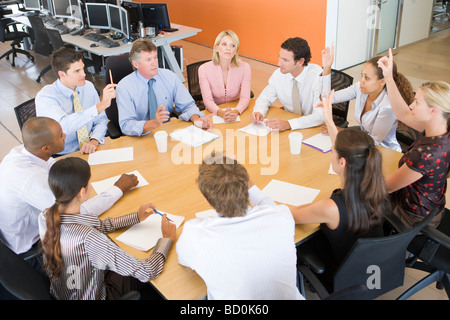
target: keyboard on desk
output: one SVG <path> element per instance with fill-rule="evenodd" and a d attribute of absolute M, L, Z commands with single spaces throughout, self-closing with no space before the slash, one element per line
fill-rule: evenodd
<path fill-rule="evenodd" d="M 103 38 L 105 39 L 100 39 L 98 42 L 104 46 L 108 48 L 120 46 L 120 43 L 115 41 L 108 38 Z"/>
<path fill-rule="evenodd" d="M 45 22 L 44 20 L 45 25 L 52 27 L 54 27 L 58 25 L 62 25 L 64 23 L 61 21 L 53 18 L 49 18 L 48 20 L 47 18 Z"/>
<path fill-rule="evenodd" d="M 102 39 L 105 39 L 106 37 L 102 35 L 95 33 L 89 33 L 85 35 L 84 34 L 83 38 L 91 41 L 95 41 L 97 42 Z"/>
<path fill-rule="evenodd" d="M 65 34 L 69 33 L 69 28 L 63 24 L 58 25 L 54 26 L 54 29 L 58 31 L 61 34 Z"/>

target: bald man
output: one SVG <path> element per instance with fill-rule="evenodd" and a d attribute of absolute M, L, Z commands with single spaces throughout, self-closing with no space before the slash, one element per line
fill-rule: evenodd
<path fill-rule="evenodd" d="M 59 153 L 65 148 L 65 136 L 59 123 L 51 118 L 38 117 L 27 120 L 22 129 L 23 145 L 16 146 L 5 156 L 0 165 L 0 240 L 18 254 L 25 254 L 36 245 L 39 239 L 38 226 L 38 215 L 43 211 L 53 205 L 54 197 L 48 186 L 48 173 L 55 160 L 51 155 Z M 131 175 L 122 175 L 112 188 L 92 198 L 83 204 L 81 213 L 98 215 L 107 210 L 127 191 L 138 184 L 137 176 Z"/>

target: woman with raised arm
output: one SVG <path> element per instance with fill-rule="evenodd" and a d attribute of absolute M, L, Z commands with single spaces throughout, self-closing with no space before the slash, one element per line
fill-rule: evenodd
<path fill-rule="evenodd" d="M 101 220 L 96 216 L 80 214 L 80 205 L 88 199 L 92 188 L 90 181 L 91 174 L 89 164 L 81 158 L 70 157 L 56 162 L 49 171 L 49 186 L 55 197 L 55 204 L 39 215 L 39 226 L 44 252 L 44 270 L 49 274 L 51 294 L 57 299 L 70 300 L 92 299 L 101 300 L 118 298 L 132 290 L 139 290 L 142 285 L 155 278 L 161 273 L 169 250 L 175 238 L 176 227 L 163 217 L 161 226 L 163 238 L 159 239 L 151 255 L 146 260 L 139 260 L 126 253 L 107 237 L 106 233 L 138 223 L 153 213 L 154 205 L 146 204 L 140 206 L 138 212 L 115 218 L 109 218 Z"/>
<path fill-rule="evenodd" d="M 198 73 L 203 102 L 207 110 L 221 117 L 227 122 L 231 122 L 236 120 L 237 116 L 247 108 L 250 101 L 251 87 L 251 70 L 249 64 L 240 60 L 238 55 L 239 45 L 239 40 L 236 34 L 230 30 L 225 30 L 218 35 L 215 41 L 213 51 L 212 61 L 205 63 L 199 67 Z M 217 105 L 232 101 L 240 99 L 235 109 L 221 109 Z"/>
<path fill-rule="evenodd" d="M 378 62 L 379 67 L 383 70 L 390 101 L 395 116 L 402 122 L 421 133 L 399 161 L 399 169 L 386 179 L 388 191 L 391 195 L 394 213 L 406 224 L 412 227 L 415 223 L 420 221 L 437 207 L 440 211 L 430 224 L 435 226 L 440 222 L 446 201 L 445 194 L 447 187 L 447 175 L 449 171 L 450 153 L 450 85 L 443 81 L 432 81 L 421 84 L 416 93 L 414 101 L 409 105 L 403 98 L 394 80 L 393 75 L 394 64 L 392 50 L 389 50 L 389 56 L 382 57 Z"/>
<path fill-rule="evenodd" d="M 397 119 L 392 111 L 382 70 L 378 67 L 377 63 L 380 57 L 374 57 L 366 62 L 363 67 L 360 81 L 346 88 L 335 92 L 333 98 L 333 103 L 337 103 L 349 101 L 355 99 L 355 119 L 360 126 L 361 130 L 369 134 L 375 141 L 375 145 L 379 144 L 394 150 L 401 152 L 402 150 L 396 138 L 396 131 L 398 123 Z M 323 73 L 322 74 L 322 84 L 324 89 L 331 90 L 331 69 L 334 59 L 334 44 L 329 48 L 325 48 L 322 52 Z M 397 68 L 394 63 L 393 70 L 393 78 L 399 89 L 403 98 L 408 101 L 412 102 L 414 95 L 412 87 L 410 83 L 401 73 L 397 72 Z"/>
<path fill-rule="evenodd" d="M 333 91 L 329 96 L 327 91 L 327 98 L 323 100 L 324 118 L 332 141 L 331 162 L 333 170 L 340 176 L 341 188 L 334 190 L 330 197 L 313 203 L 296 207 L 291 210 L 296 224 L 315 224 L 320 223 L 320 228 L 322 233 L 328 241 L 326 245 L 331 248 L 331 254 L 323 254 L 331 258 L 326 269 L 331 272 L 344 258 L 358 238 L 383 236 L 382 225 L 384 218 L 384 213 L 389 210 L 389 200 L 382 172 L 382 157 L 380 151 L 375 147 L 373 139 L 367 134 L 360 130 L 348 128 L 338 131 L 333 121 L 332 114 L 332 102 Z M 322 247 L 317 251 L 321 251 Z"/>

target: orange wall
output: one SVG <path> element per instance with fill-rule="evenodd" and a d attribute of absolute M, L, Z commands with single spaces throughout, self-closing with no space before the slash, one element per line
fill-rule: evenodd
<path fill-rule="evenodd" d="M 169 0 L 160 2 L 168 3 L 170 20 L 175 23 L 203 29 L 198 35 L 187 39 L 192 42 L 212 47 L 215 39 L 219 32 L 226 29 L 232 29 L 240 38 L 240 55 L 274 64 L 278 64 L 278 55 L 281 43 L 288 38 L 298 36 L 307 40 L 311 48 L 312 54 L 311 62 L 321 65 L 321 51 L 325 44 L 326 14 L 326 0 L 228 0 L 224 1 L 216 0 Z M 134 0 L 138 2 L 158 2 L 145 0 Z"/>

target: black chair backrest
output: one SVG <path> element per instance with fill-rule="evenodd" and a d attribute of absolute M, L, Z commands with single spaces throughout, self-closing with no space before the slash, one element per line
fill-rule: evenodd
<path fill-rule="evenodd" d="M 344 89 L 353 84 L 353 77 L 341 71 L 333 69 L 331 71 L 331 89 L 336 91 Z M 345 102 L 337 103 L 333 104 L 333 114 L 335 122 L 346 122 L 347 118 L 350 100 Z M 335 123 L 339 126 L 340 123 Z"/>
<path fill-rule="evenodd" d="M 45 28 L 45 29 L 53 50 L 54 51 L 58 49 L 63 46 L 64 46 L 64 41 L 63 41 L 59 32 L 59 31 L 52 29 Z"/>
<path fill-rule="evenodd" d="M 131 63 L 129 60 L 129 53 L 124 54 L 115 56 L 110 56 L 106 59 L 105 66 L 106 70 L 105 75 L 105 82 L 107 86 L 110 82 L 111 84 L 109 71 L 111 70 L 113 81 L 116 84 L 118 84 L 122 78 L 133 72 L 133 68 Z M 107 116 L 110 121 L 120 130 L 118 119 L 118 111 L 117 106 L 116 99 L 112 99 L 110 107 L 105 110 Z"/>
<path fill-rule="evenodd" d="M 27 120 L 31 118 L 36 117 L 36 114 L 35 99 L 33 98 L 15 107 L 14 110 L 19 126 L 20 129 L 22 130 L 23 125 Z"/>
<path fill-rule="evenodd" d="M 196 103 L 202 101 L 202 96 L 200 86 L 199 84 L 198 69 L 201 65 L 207 62 L 212 61 L 210 60 L 203 60 L 205 61 L 201 61 L 190 64 L 186 66 L 187 75 L 188 83 L 188 89 L 191 95 Z"/>
<path fill-rule="evenodd" d="M 404 232 L 384 237 L 376 238 L 359 238 L 352 249 L 338 268 L 334 278 L 334 292 L 344 289 L 352 285 L 363 284 L 363 285 L 379 283 L 379 287 L 369 287 L 367 294 L 368 299 L 373 299 L 395 288 L 403 285 L 407 247 L 412 240 L 431 220 L 436 215 L 437 211 L 432 212 L 422 222 L 413 228 Z"/>
<path fill-rule="evenodd" d="M 53 300 L 53 299 L 50 293 L 50 288 L 48 279 L 0 241 L 0 284 L 10 293 L 21 300 Z"/>
<path fill-rule="evenodd" d="M 40 16 L 28 16 L 30 23 L 32 27 L 32 32 L 34 39 L 34 48 L 35 52 L 41 54 L 45 56 L 49 56 L 52 50 L 52 46 L 48 37 L 45 26 Z"/>

